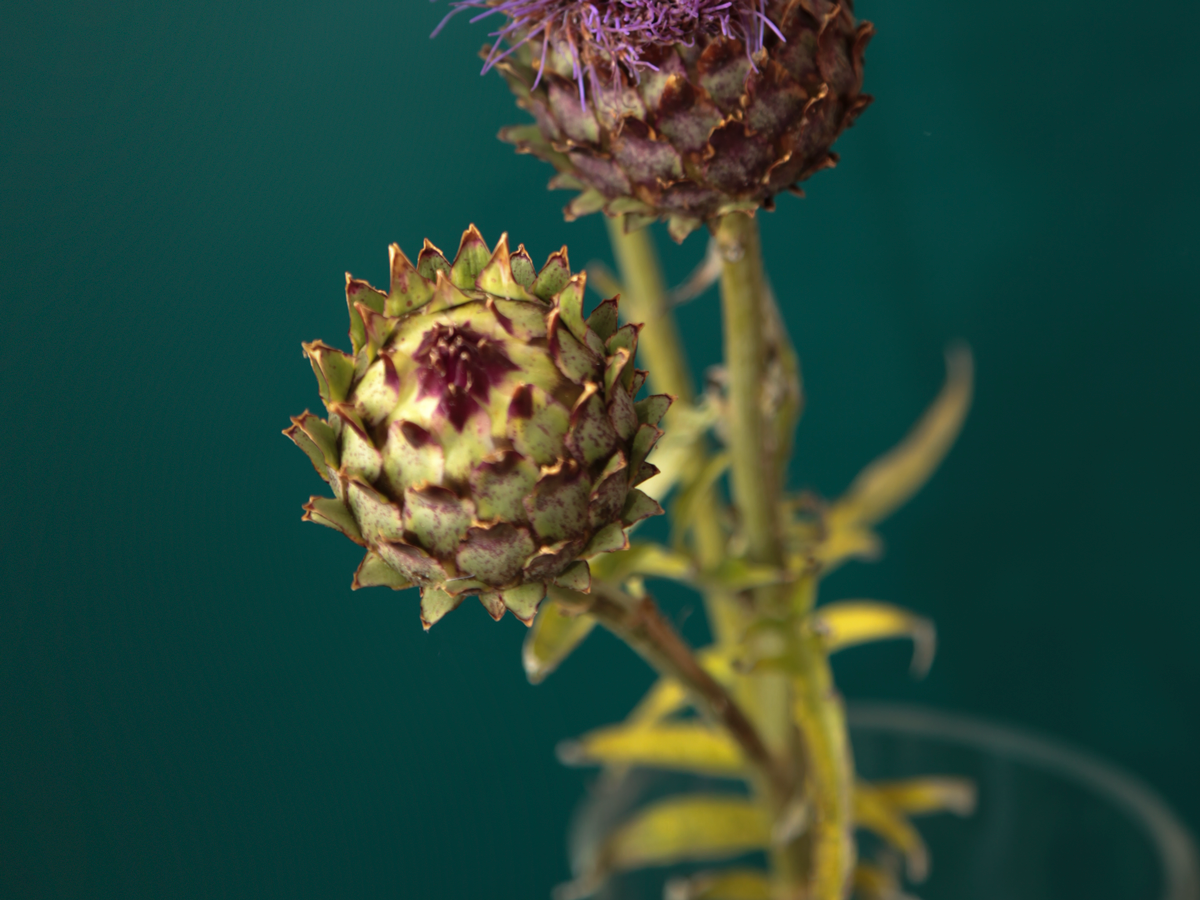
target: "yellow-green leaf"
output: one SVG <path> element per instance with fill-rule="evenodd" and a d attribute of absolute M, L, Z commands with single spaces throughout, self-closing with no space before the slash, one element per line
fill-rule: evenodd
<path fill-rule="evenodd" d="M 883 519 L 909 499 L 929 478 L 945 456 L 959 434 L 972 400 L 973 386 L 973 360 L 969 349 L 960 345 L 947 351 L 947 379 L 942 391 L 904 440 L 861 472 L 844 495 L 834 504 L 829 513 L 828 524 L 831 532 L 858 525 L 871 525 Z"/>
<path fill-rule="evenodd" d="M 902 891 L 896 874 L 888 869 L 869 863 L 859 863 L 854 872 L 853 881 L 854 895 L 861 900 L 916 900 Z"/>
<path fill-rule="evenodd" d="M 619 583 L 635 575 L 683 580 L 689 578 L 692 572 L 692 565 L 686 556 L 673 552 L 662 545 L 651 543 L 636 543 L 626 550 L 599 555 L 589 563 L 594 577 L 613 583 Z"/>
<path fill-rule="evenodd" d="M 652 726 L 634 725 L 620 725 L 593 730 L 576 741 L 563 742 L 558 749 L 559 760 L 568 765 L 640 766 L 684 771 L 717 776 L 738 776 L 744 772 L 744 759 L 737 742 L 697 720 Z"/>
<path fill-rule="evenodd" d="M 709 491 L 729 466 L 732 458 L 728 451 L 709 458 L 700 471 L 679 493 L 671 510 L 672 528 L 672 546 L 680 550 L 683 546 L 685 533 L 692 525 L 696 514 L 694 509 L 698 499 Z M 655 456 L 655 465 L 660 464 Z"/>
<path fill-rule="evenodd" d="M 659 678 L 627 717 L 627 722 L 644 724 L 657 722 L 686 707 L 689 701 L 687 692 L 679 682 L 668 678 Z M 715 647 L 708 647 L 697 651 L 697 658 L 702 667 L 721 684 L 728 685 L 733 675 L 732 666 L 728 655 Z"/>
<path fill-rule="evenodd" d="M 871 786 L 860 782 L 855 786 L 853 807 L 856 826 L 872 832 L 901 852 L 905 858 L 908 876 L 914 882 L 922 882 L 928 873 L 928 852 L 923 840 L 918 832 L 902 813 Z"/>
<path fill-rule="evenodd" d="M 663 896 L 670 900 L 771 900 L 772 895 L 769 877 L 761 870 L 734 868 L 716 871 L 703 872 L 687 878 L 675 878 L 668 882 Z"/>
<path fill-rule="evenodd" d="M 529 681 L 535 684 L 540 682 L 558 666 L 586 637 L 595 625 L 595 619 L 585 614 L 574 616 L 565 615 L 556 602 L 545 602 L 542 606 L 524 642 L 522 653 L 522 661 Z"/>
<path fill-rule="evenodd" d="M 852 646 L 870 642 L 900 638 L 911 638 L 914 644 L 911 670 L 914 677 L 924 677 L 932 663 L 936 648 L 936 630 L 932 621 L 895 605 L 871 600 L 848 600 L 834 602 L 817 608 L 812 615 L 818 631 L 823 633 L 825 646 L 830 653 Z"/>
<path fill-rule="evenodd" d="M 976 786 L 972 780 L 959 777 L 931 776 L 898 781 L 873 782 L 870 787 L 885 801 L 903 813 L 913 816 L 944 812 L 951 812 L 961 816 L 969 816 L 974 812 L 977 798 Z"/>
<path fill-rule="evenodd" d="M 813 549 L 812 556 L 826 574 L 843 562 L 849 559 L 873 560 L 879 557 L 881 550 L 881 540 L 870 528 L 847 526 L 830 531 Z"/>
<path fill-rule="evenodd" d="M 770 822 L 768 813 L 749 798 L 729 795 L 685 795 L 660 801 L 642 809 L 636 816 L 609 836 L 602 851 L 600 865 L 605 872 L 621 871 L 693 861 L 726 859 L 766 848 L 769 842 Z"/>
<path fill-rule="evenodd" d="M 727 558 L 715 569 L 702 575 L 698 580 L 702 586 L 726 591 L 735 592 L 782 583 L 790 577 L 786 570 L 772 566 L 752 563 L 742 559 Z"/>

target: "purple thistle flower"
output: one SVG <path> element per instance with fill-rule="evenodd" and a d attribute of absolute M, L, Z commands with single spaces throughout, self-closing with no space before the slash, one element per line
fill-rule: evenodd
<path fill-rule="evenodd" d="M 539 81 L 550 45 L 571 59 L 583 100 L 585 77 L 599 90 L 609 86 L 624 73 L 636 81 L 640 70 L 657 68 L 646 58 L 647 49 L 678 44 L 693 46 L 697 37 L 721 35 L 742 41 L 751 60 L 762 48 L 768 28 L 783 41 L 783 36 L 764 12 L 766 0 L 453 0 L 451 11 L 432 34 L 436 35 L 451 17 L 467 9 L 483 10 L 470 20 L 474 22 L 495 14 L 503 15 L 507 21 L 491 35 L 497 39 L 483 67 L 484 72 L 528 42 L 542 42 Z"/>

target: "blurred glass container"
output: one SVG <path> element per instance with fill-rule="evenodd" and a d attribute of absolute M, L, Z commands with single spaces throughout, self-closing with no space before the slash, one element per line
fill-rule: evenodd
<path fill-rule="evenodd" d="M 924 900 L 1196 900 L 1200 900 L 1200 860 L 1193 839 L 1160 797 L 1137 779 L 1085 753 L 1043 737 L 969 717 L 892 704 L 851 704 L 848 716 L 857 769 L 865 780 L 904 778 L 936 774 L 968 776 L 976 782 L 979 794 L 976 812 L 968 818 L 942 815 L 919 819 L 918 828 L 929 845 L 932 866 L 928 880 L 912 889 Z"/>

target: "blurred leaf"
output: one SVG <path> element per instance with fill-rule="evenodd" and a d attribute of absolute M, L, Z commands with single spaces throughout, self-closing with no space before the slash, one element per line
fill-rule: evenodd
<path fill-rule="evenodd" d="M 827 604 L 816 609 L 812 615 L 817 629 L 823 633 L 825 648 L 831 653 L 849 647 L 871 642 L 900 638 L 912 638 L 914 645 L 911 671 L 914 677 L 923 677 L 928 671 L 936 651 L 936 630 L 932 621 L 895 605 L 871 600 L 846 600 Z"/>
<path fill-rule="evenodd" d="M 609 298 L 625 293 L 617 276 L 604 262 L 592 261 L 586 267 L 588 279 L 588 286 L 592 288 L 603 298 Z"/>
<path fill-rule="evenodd" d="M 828 523 L 831 532 L 879 522 L 908 500 L 929 478 L 945 456 L 959 434 L 972 400 L 973 386 L 973 360 L 969 349 L 961 345 L 947 351 L 947 380 L 940 394 L 903 441 L 892 450 L 872 463 L 860 473 L 847 491 L 829 510 Z"/>
<path fill-rule="evenodd" d="M 914 882 L 924 881 L 928 871 L 928 851 L 919 833 L 903 814 L 872 786 L 859 782 L 854 789 L 854 817 L 856 826 L 872 832 L 901 852 L 905 857 L 908 876 Z"/>
<path fill-rule="evenodd" d="M 782 583 L 790 577 L 787 571 L 771 566 L 752 563 L 742 559 L 726 558 L 717 568 L 699 576 L 698 581 L 703 587 L 735 592 Z"/>
<path fill-rule="evenodd" d="M 678 681 L 664 677 L 657 680 L 627 717 L 626 722 L 644 724 L 657 722 L 686 707 L 689 701 L 687 692 Z M 697 659 L 701 666 L 721 684 L 728 685 L 734 676 L 728 653 L 714 647 L 708 647 L 697 651 Z"/>
<path fill-rule="evenodd" d="M 870 787 L 885 801 L 906 815 L 916 816 L 942 812 L 951 812 L 961 816 L 969 816 L 974 812 L 977 798 L 976 786 L 972 780 L 958 777 L 930 776 L 899 781 L 873 782 Z"/>
<path fill-rule="evenodd" d="M 853 878 L 853 888 L 855 896 L 861 900 L 916 900 L 909 895 L 903 892 L 896 874 L 888 869 L 869 863 L 859 863 L 855 870 Z"/>
<path fill-rule="evenodd" d="M 749 798 L 729 795 L 692 795 L 668 798 L 644 808 L 632 819 L 616 830 L 606 841 L 599 865 L 607 872 L 622 871 L 689 861 L 725 859 L 768 847 L 770 833 L 769 814 Z"/>
<path fill-rule="evenodd" d="M 522 661 L 529 681 L 534 684 L 541 682 L 549 674 L 584 640 L 596 623 L 591 616 L 584 614 L 573 616 L 567 616 L 556 602 L 544 602 L 523 644 Z"/>
<path fill-rule="evenodd" d="M 881 550 L 881 542 L 878 536 L 869 529 L 849 526 L 834 529 L 816 544 L 812 554 L 818 564 L 827 573 L 845 560 L 850 559 L 874 560 L 879 557 Z"/>
<path fill-rule="evenodd" d="M 667 883 L 664 895 L 665 900 L 771 900 L 771 887 L 768 875 L 761 871 L 750 869 L 728 869 L 719 871 L 703 872 L 688 878 L 676 878 Z"/>
<path fill-rule="evenodd" d="M 602 554 L 592 559 L 590 565 L 593 576 L 612 583 L 619 583 L 634 575 L 669 578 L 675 580 L 686 580 L 692 575 L 692 564 L 687 557 L 654 543 L 636 543 L 626 550 Z"/>
<path fill-rule="evenodd" d="M 671 545 L 678 550 L 683 548 L 684 535 L 690 526 L 695 515 L 693 509 L 698 498 L 711 488 L 716 481 L 722 476 L 731 463 L 731 455 L 727 452 L 723 452 L 709 458 L 694 480 L 681 491 L 675 501 L 671 510 L 672 532 Z"/>
<path fill-rule="evenodd" d="M 614 726 L 593 730 L 576 741 L 563 742 L 558 749 L 559 760 L 568 765 L 597 764 L 611 766 L 637 766 L 677 770 L 721 777 L 737 777 L 744 773 L 743 756 L 736 742 L 727 736 L 697 721 L 648 726 L 639 724 Z"/>

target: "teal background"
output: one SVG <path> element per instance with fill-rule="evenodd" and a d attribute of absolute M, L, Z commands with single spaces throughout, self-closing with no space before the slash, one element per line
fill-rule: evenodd
<path fill-rule="evenodd" d="M 319 404 L 300 340 L 346 342 L 343 271 L 385 283 L 389 241 L 415 252 L 425 235 L 449 251 L 472 220 L 492 242 L 506 229 L 539 260 L 566 241 L 576 266 L 609 256 L 599 218 L 563 225 L 545 167 L 492 139 L 499 126 L 521 120 L 498 77 L 476 77 L 485 28 L 460 21 L 429 43 L 444 6 L 408 0 L 371 3 L 27 2 L 6 2 L 0 32 L 0 291 L 6 340 L 0 363 L 6 425 L 2 449 L 8 513 L 0 519 L 0 897 L 541 897 L 566 874 L 563 827 L 587 777 L 555 764 L 554 741 L 623 715 L 652 678 L 644 665 L 607 635 L 596 635 L 543 686 L 526 685 L 517 655 L 524 628 L 469 605 L 423 634 L 412 595 L 348 590 L 357 549 L 330 531 L 300 524 L 300 504 L 320 486 L 307 460 L 279 435 L 289 415 Z M 880 27 L 868 56 L 867 86 L 878 102 L 839 143 L 843 163 L 762 219 L 767 259 L 804 361 L 809 402 L 791 480 L 836 494 L 869 459 L 896 441 L 940 386 L 943 345 L 964 336 L 977 351 L 978 401 L 958 448 L 926 491 L 884 527 L 889 553 L 879 565 L 850 567 L 828 581 L 825 598 L 869 596 L 900 602 L 937 618 L 943 646 L 927 681 L 910 683 L 901 645 L 849 651 L 837 666 L 849 698 L 907 698 L 1020 723 L 1089 747 L 1145 778 L 1200 827 L 1200 607 L 1197 602 L 1197 187 L 1197 4 L 1056 0 L 1024 8 L 942 0 L 861 1 L 858 12 Z M 718 361 L 717 305 L 711 293 L 681 311 L 695 370 Z M 704 251 L 700 236 L 665 250 L 672 278 L 681 278 Z M 691 599 L 667 592 L 664 600 L 694 642 L 705 636 Z"/>

